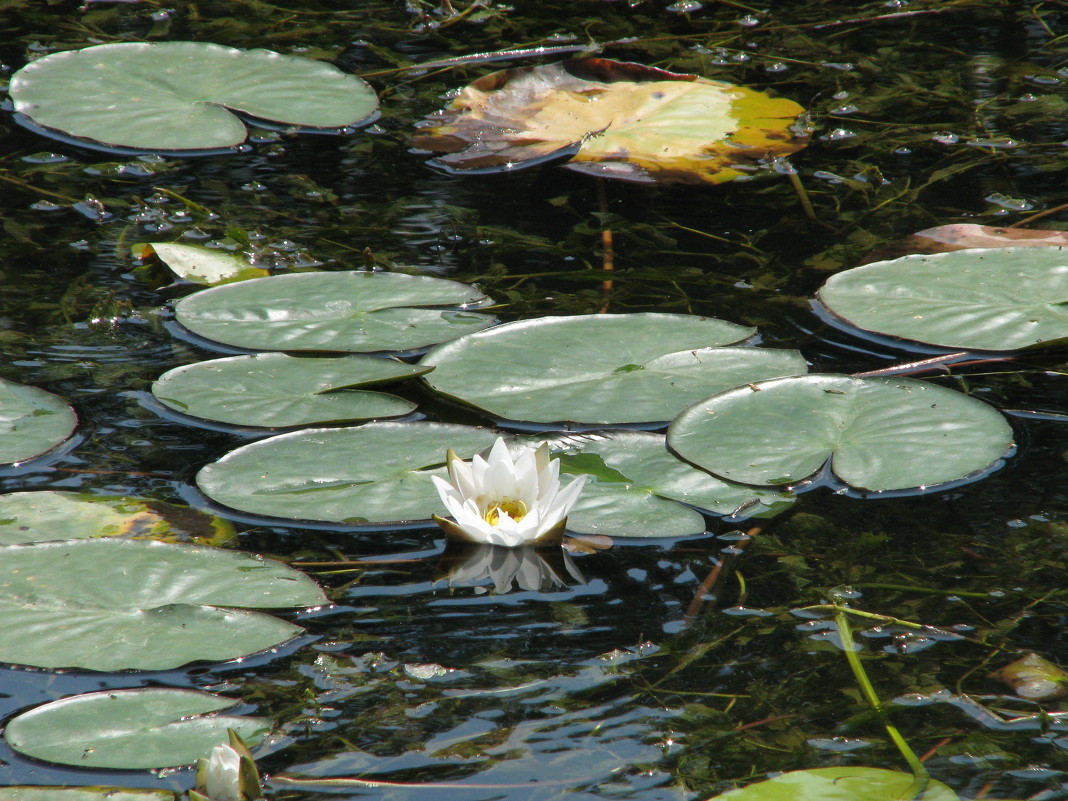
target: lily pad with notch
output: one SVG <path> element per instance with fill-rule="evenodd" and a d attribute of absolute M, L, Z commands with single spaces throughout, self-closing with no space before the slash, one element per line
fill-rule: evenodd
<path fill-rule="evenodd" d="M 413 144 L 419 148 L 444 154 L 429 163 L 453 173 L 479 173 L 507 171 L 569 156 L 566 168 L 602 177 L 638 182 L 721 183 L 752 173 L 762 161 L 791 154 L 806 144 L 789 129 L 804 109 L 794 102 L 740 86 L 636 64 L 591 57 L 501 71 L 486 75 L 463 89 L 447 107 L 424 120 Z"/>
<path fill-rule="evenodd" d="M 632 313 L 546 317 L 508 323 L 434 347 L 419 363 L 436 369 L 423 379 L 435 392 L 477 408 L 501 420 L 545 424 L 565 422 L 594 425 L 631 424 L 664 424 L 691 404 L 723 389 L 772 377 L 805 373 L 808 365 L 797 351 L 725 346 L 752 336 L 755 330 L 714 318 L 662 313 Z"/>
<path fill-rule="evenodd" d="M 57 541 L 0 547 L 0 662 L 46 668 L 78 668 L 98 671 L 171 669 L 194 661 L 224 661 L 260 652 L 292 639 L 304 631 L 298 626 L 251 609 L 316 607 L 327 602 L 322 590 L 303 574 L 283 564 L 249 554 L 217 548 L 109 538 Z"/>
<path fill-rule="evenodd" d="M 818 292 L 818 299 L 847 327 L 957 350 L 1010 351 L 1036 347 L 1064 346 L 1068 341 L 1068 252 L 1059 247 L 967 249 L 932 255 L 912 255 L 846 270 L 831 277 Z"/>
<path fill-rule="evenodd" d="M 465 460 L 493 444 L 496 437 L 491 431 L 468 426 L 422 422 L 382 422 L 353 427 L 302 430 L 279 435 L 238 448 L 197 473 L 197 485 L 211 500 L 245 513 L 282 519 L 338 523 L 358 529 L 432 525 L 431 515 L 444 510 L 430 475 L 445 476 L 446 450 L 450 448 Z"/>
<path fill-rule="evenodd" d="M 17 119 L 26 118 L 39 133 L 97 149 L 190 155 L 226 151 L 244 143 L 248 134 L 243 116 L 269 125 L 335 132 L 370 123 L 378 116 L 378 98 L 365 82 L 326 63 L 261 49 L 243 50 L 205 42 L 170 41 L 153 43 L 121 42 L 53 53 L 27 64 L 12 76 L 9 89 Z"/>
<path fill-rule="evenodd" d="M 43 455 L 57 448 L 69 439 L 77 426 L 77 417 L 73 409 L 61 398 L 44 390 L 0 378 L 0 466 L 24 462 Z"/>
<path fill-rule="evenodd" d="M 787 507 L 794 499 L 792 495 L 773 490 L 761 490 L 724 481 L 679 459 L 668 450 L 665 436 L 648 432 L 616 431 L 561 436 L 548 442 L 554 451 L 560 451 L 561 472 L 589 475 L 582 493 L 569 514 L 567 528 L 574 533 L 629 537 L 675 537 L 702 534 L 707 527 L 703 512 L 716 515 L 735 515 L 740 518 L 773 516 Z"/>
<path fill-rule="evenodd" d="M 361 389 L 367 386 L 400 381 L 429 372 L 429 367 L 413 366 L 397 360 L 359 355 L 336 357 L 296 357 L 280 353 L 263 353 L 198 362 L 173 369 L 162 375 L 152 386 L 152 394 L 167 407 L 190 416 L 234 425 L 276 428 L 405 416 L 416 409 L 416 404 L 389 394 Z"/>
<path fill-rule="evenodd" d="M 493 302 L 475 287 L 445 279 L 388 272 L 343 271 L 280 275 L 223 285 L 194 293 L 180 300 L 175 306 L 176 320 L 195 335 L 230 346 L 256 351 L 397 352 L 416 350 L 485 328 L 495 321 L 492 316 L 474 311 Z"/>
<path fill-rule="evenodd" d="M 744 484 L 778 486 L 796 484 L 817 475 L 828 463 L 834 477 L 852 487 L 867 491 L 921 490 L 977 476 L 998 466 L 1014 447 L 1011 427 L 997 409 L 968 395 L 933 384 L 906 378 L 857 378 L 841 375 L 807 375 L 759 382 L 722 392 L 690 407 L 669 425 L 668 446 L 684 459 L 716 475 Z"/>
<path fill-rule="evenodd" d="M 122 770 L 172 768 L 193 764 L 217 745 L 229 743 L 227 729 L 232 729 L 247 743 L 254 744 L 260 741 L 271 725 L 267 718 L 220 713 L 239 703 L 234 699 L 189 689 L 157 688 L 138 688 L 86 693 L 43 704 L 20 714 L 7 723 L 3 737 L 16 752 L 44 761 L 86 768 Z"/>

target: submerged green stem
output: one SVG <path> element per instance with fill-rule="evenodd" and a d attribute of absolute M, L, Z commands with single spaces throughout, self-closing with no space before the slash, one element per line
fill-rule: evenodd
<path fill-rule="evenodd" d="M 916 780 L 914 796 L 918 796 L 923 793 L 930 779 L 928 772 L 918 757 L 898 730 L 885 715 L 885 710 L 858 656 L 846 609 L 837 607 L 835 622 L 845 655 L 862 694 L 874 712 L 883 717 L 883 724 L 893 742 L 910 768 Z"/>

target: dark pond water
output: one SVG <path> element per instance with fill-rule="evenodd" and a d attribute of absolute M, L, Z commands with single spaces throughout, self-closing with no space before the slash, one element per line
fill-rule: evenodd
<path fill-rule="evenodd" d="M 407 144 L 413 122 L 442 105 L 444 94 L 493 68 L 478 64 L 428 75 L 394 71 L 405 63 L 526 45 L 635 39 L 605 54 L 774 91 L 812 110 L 811 145 L 793 158 L 820 222 L 809 220 L 783 176 L 713 187 L 609 185 L 606 190 L 618 257 L 610 310 L 693 312 L 760 327 L 762 342 L 800 349 L 818 372 L 856 372 L 911 361 L 922 355 L 866 343 L 824 326 L 807 301 L 830 273 L 856 264 L 869 250 L 918 230 L 952 222 L 1011 224 L 1062 203 L 1068 156 L 1068 4 L 1054 1 L 846 2 L 715 3 L 684 16 L 651 1 L 492 4 L 484 20 L 429 29 L 434 3 L 251 2 L 118 3 L 0 2 L 0 59 L 13 70 L 39 52 L 126 39 L 190 39 L 303 53 L 367 76 L 384 99 L 379 124 L 352 137 L 282 137 L 235 156 L 146 163 L 60 146 L 0 118 L 0 375 L 63 395 L 80 414 L 79 444 L 42 468 L 0 473 L 2 491 L 63 489 L 182 502 L 198 469 L 249 439 L 164 420 L 140 402 L 151 381 L 166 370 L 213 354 L 172 335 L 168 325 L 174 293 L 135 269 L 129 245 L 161 236 L 136 217 L 147 209 L 182 210 L 159 186 L 214 211 L 175 222 L 169 238 L 198 226 L 211 240 L 251 235 L 279 270 L 317 260 L 326 269 L 358 268 L 368 247 L 380 261 L 474 282 L 503 303 L 504 317 L 595 312 L 603 306 L 594 182 L 550 165 L 507 176 L 453 177 L 432 172 Z M 277 722 L 277 741 L 259 759 L 268 774 L 372 778 L 424 786 L 332 790 L 334 797 L 481 799 L 702 799 L 777 771 L 844 764 L 907 770 L 878 719 L 868 712 L 847 663 L 822 624 L 789 613 L 849 585 L 856 609 L 957 631 L 963 639 L 937 639 L 857 621 L 865 667 L 883 700 L 944 690 L 971 695 L 976 705 L 933 703 L 895 708 L 891 718 L 934 776 L 967 797 L 1068 799 L 1068 740 L 1048 718 L 1032 728 L 1009 728 L 979 707 L 1007 718 L 1063 708 L 1015 700 L 988 673 L 1029 650 L 1068 666 L 1068 501 L 1064 482 L 1068 432 L 1063 357 L 981 364 L 935 379 L 1012 411 L 1019 451 L 984 481 L 924 496 L 870 501 L 811 491 L 739 550 L 733 528 L 711 519 L 709 535 L 682 541 L 625 542 L 575 561 L 586 583 L 545 593 L 450 586 L 434 576 L 443 541 L 437 531 L 350 533 L 240 524 L 237 547 L 301 562 L 375 559 L 376 563 L 312 570 L 336 605 L 298 618 L 310 635 L 277 654 L 165 673 L 94 674 L 0 669 L 0 715 L 91 689 L 149 685 L 191 686 L 226 693 Z M 106 774 L 43 765 L 0 746 L 0 783 L 189 787 L 190 772 Z M 486 422 L 404 386 L 429 420 Z M 91 193 L 113 216 L 95 221 L 71 207 Z M 322 792 L 279 788 L 277 798 L 317 798 Z M 1057 211 L 1035 225 L 1063 229 L 1068 214 Z M 1008 138 L 1015 148 L 968 144 Z M 145 176 L 114 168 L 140 164 Z"/>

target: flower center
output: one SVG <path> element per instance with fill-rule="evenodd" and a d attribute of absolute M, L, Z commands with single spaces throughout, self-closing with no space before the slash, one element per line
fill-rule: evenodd
<path fill-rule="evenodd" d="M 516 522 L 521 521 L 528 511 L 526 504 L 521 500 L 505 497 L 499 501 L 493 502 L 487 506 L 486 510 L 483 515 L 484 520 L 492 526 L 497 526 L 501 515 L 503 513 Z"/>

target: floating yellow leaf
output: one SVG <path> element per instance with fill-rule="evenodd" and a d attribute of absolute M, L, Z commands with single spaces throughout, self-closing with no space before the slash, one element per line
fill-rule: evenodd
<path fill-rule="evenodd" d="M 743 87 L 641 65 L 598 58 L 578 58 L 552 64 L 506 70 L 484 76 L 461 91 L 449 106 L 424 120 L 414 145 L 443 155 L 430 162 L 451 172 L 500 172 L 571 155 L 567 168 L 599 176 L 639 182 L 722 183 L 757 170 L 762 162 L 798 151 L 806 143 L 792 134 L 790 127 L 803 110 L 797 103 Z"/>

